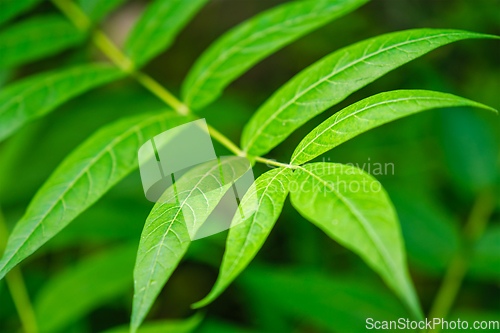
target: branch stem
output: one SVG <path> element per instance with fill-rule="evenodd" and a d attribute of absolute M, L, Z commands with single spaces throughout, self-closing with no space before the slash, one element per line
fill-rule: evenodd
<path fill-rule="evenodd" d="M 36 321 L 36 317 L 27 291 L 21 271 L 19 267 L 15 267 L 5 276 L 5 280 L 21 322 L 23 328 L 26 333 L 38 333 L 38 329 Z M 8 236 L 8 231 L 0 208 L 0 250 L 2 250 L 6 247 Z"/>
<path fill-rule="evenodd" d="M 172 107 L 175 111 L 181 115 L 188 115 L 190 112 L 189 108 L 181 102 L 171 93 L 156 81 L 148 75 L 144 73 L 139 71 L 134 71 L 131 75 L 141 84 L 147 89 L 168 105 Z"/>

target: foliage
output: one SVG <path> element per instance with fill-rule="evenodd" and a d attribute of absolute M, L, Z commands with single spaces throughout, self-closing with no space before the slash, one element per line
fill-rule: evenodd
<path fill-rule="evenodd" d="M 439 108 L 477 108 L 497 112 L 494 108 L 456 95 L 430 90 L 402 89 L 375 93 L 356 102 L 357 91 L 395 69 L 449 43 L 471 39 L 497 39 L 496 35 L 448 29 L 410 29 L 378 35 L 336 50 L 295 75 L 269 96 L 249 119 L 238 119 L 245 106 L 220 96 L 260 62 L 284 57 L 298 39 L 363 7 L 368 0 L 301 0 L 286 2 L 248 19 L 219 37 L 197 59 L 182 82 L 181 101 L 148 74 L 148 64 L 172 46 L 184 27 L 211 2 L 204 0 L 152 0 L 129 32 L 121 51 L 99 27 L 100 21 L 121 6 L 126 6 L 125 1 L 81 0 L 24 1 L 2 2 L 0 42 L 0 66 L 7 74 L 15 68 L 27 68 L 53 55 L 74 54 L 70 61 L 9 82 L 0 93 L 0 135 L 2 160 L 0 186 L 2 205 L 8 206 L 9 175 L 41 133 L 49 138 L 43 154 L 49 154 L 54 145 L 82 134 L 89 137 L 66 149 L 59 164 L 40 187 L 11 231 L 0 262 L 0 279 L 5 278 L 17 306 L 21 301 L 12 280 L 19 282 L 19 263 L 75 246 L 91 254 L 51 275 L 49 281 L 39 288 L 31 316 L 29 306 L 19 310 L 26 331 L 35 320 L 41 332 L 79 332 L 94 331 L 85 320 L 94 310 L 123 296 L 131 309 L 130 332 L 242 332 L 241 328 L 204 318 L 200 312 L 183 321 L 151 320 L 167 283 L 186 260 L 220 268 L 218 278 L 207 296 L 191 306 L 199 309 L 217 300 L 234 280 L 249 294 L 248 300 L 264 329 L 274 331 L 291 331 L 290 317 L 297 315 L 325 331 L 351 332 L 363 329 L 363 321 L 369 316 L 394 319 L 396 314 L 421 321 L 429 305 L 422 306 L 408 264 L 431 274 L 442 274 L 447 266 L 452 272 L 464 259 L 472 277 L 499 281 L 498 225 L 485 226 L 500 204 L 494 200 L 498 176 L 496 151 L 481 116 L 458 112 L 456 117 L 443 113 L 443 148 L 460 142 L 463 131 L 476 131 L 487 157 L 468 167 L 469 159 L 452 149 L 445 153 L 447 161 L 456 159 L 471 171 L 470 179 L 458 180 L 460 197 L 476 201 L 461 236 L 455 220 L 435 213 L 429 199 L 418 199 L 392 184 L 386 190 L 364 165 L 316 160 L 334 148 L 339 154 L 363 133 L 404 117 Z M 156 134 L 203 117 L 228 130 L 222 133 L 208 126 L 219 152 L 237 155 L 194 167 L 163 194 L 161 202 L 151 207 L 138 203 L 137 150 Z M 316 249 L 321 232 L 358 256 L 349 257 L 358 276 L 337 274 L 334 278 L 316 268 L 306 272 L 274 269 L 268 265 L 249 265 L 266 243 L 281 214 L 293 221 L 288 227 L 298 240 L 292 247 L 307 262 L 315 262 L 325 255 Z M 253 163 L 257 172 L 265 163 L 273 169 L 263 171 L 242 199 L 227 236 L 223 255 L 218 252 L 221 234 L 192 244 L 190 239 L 221 200 L 231 184 L 249 169 L 241 156 Z M 281 159 L 286 149 L 275 149 L 277 145 L 299 141 L 286 163 L 263 156 L 271 151 Z M 112 64 L 84 55 L 82 45 L 96 47 Z M 449 306 L 432 306 L 429 315 L 448 316 Z M 49 133 L 38 132 L 36 126 L 46 118 L 54 123 Z M 446 242 L 446 252 L 425 245 L 427 239 Z M 133 227 L 129 229 L 111 221 L 132 216 Z M 19 16 L 37 6 L 50 8 L 41 14 Z M 219 191 L 209 191 L 219 173 L 224 175 Z M 393 130 L 391 143 L 413 134 Z M 128 332 L 128 327 L 107 325 L 106 332 Z M 339 103 L 341 110 L 327 117 L 321 114 Z M 91 109 L 97 109 L 102 122 L 89 120 Z M 367 267 L 371 268 L 390 289 L 384 290 Z M 241 135 L 241 148 L 225 136 Z M 88 216 L 100 206 L 102 221 Z M 125 88 L 133 80 L 147 90 Z M 411 126 L 418 131 L 428 124 L 417 122 L 419 115 Z M 242 133 L 229 134 L 236 124 L 244 126 Z M 277 315 L 266 314 L 267 298 Z M 100 95 L 95 89 L 108 84 L 113 86 Z M 182 213 L 185 206 L 192 208 L 192 217 Z M 454 301 L 454 295 L 437 295 L 447 301 Z M 89 125 L 77 118 L 78 107 Z M 141 235 L 134 211 L 140 212 Z M 438 89 L 454 92 L 441 82 Z M 315 117 L 319 120 L 314 128 L 308 122 Z M 107 235 L 101 223 L 112 227 Z M 34 175 L 33 186 L 43 182 Z M 486 175 L 477 179 L 475 169 Z M 285 201 L 290 192 L 291 208 Z M 213 260 L 222 255 L 222 263 Z"/>

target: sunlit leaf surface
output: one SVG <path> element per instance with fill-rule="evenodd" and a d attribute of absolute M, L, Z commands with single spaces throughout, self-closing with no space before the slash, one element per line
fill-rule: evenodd
<path fill-rule="evenodd" d="M 291 200 L 294 207 L 307 219 L 316 225 L 333 239 L 359 255 L 372 269 L 376 271 L 403 302 L 416 318 L 422 318 L 422 312 L 415 291 L 408 273 L 405 249 L 399 224 L 396 213 L 385 191 L 381 188 L 381 184 L 371 176 L 354 167 L 346 165 L 329 163 L 315 163 L 306 165 L 297 170 L 296 187 L 291 192 Z"/>
<path fill-rule="evenodd" d="M 230 229 L 226 244 L 226 248 L 218 279 L 213 289 L 208 296 L 193 306 L 197 307 L 205 306 L 218 297 L 237 276 L 244 270 L 260 249 L 264 243 L 272 229 L 282 210 L 284 202 L 288 193 L 288 184 L 292 175 L 291 170 L 286 168 L 278 168 L 267 172 L 261 175 L 255 182 L 241 202 L 240 207 L 242 214 L 236 214 L 232 223 L 234 226 Z"/>
<path fill-rule="evenodd" d="M 140 242 L 134 273 L 134 285 L 135 289 L 131 325 L 133 333 L 137 330 L 166 282 L 173 272 L 186 252 L 192 237 L 205 221 L 234 182 L 249 170 L 248 160 L 234 156 L 222 159 L 204 163 L 192 169 L 185 174 L 168 189 L 164 193 L 158 203 L 153 208 L 145 223 Z"/>
<path fill-rule="evenodd" d="M 172 44 L 176 36 L 201 8 L 209 0 L 154 0 L 148 7 L 131 32 L 126 43 L 125 48 L 126 53 L 136 65 L 140 67 L 166 49 Z"/>
<path fill-rule="evenodd" d="M 264 103 L 246 126 L 242 138 L 242 147 L 251 154 L 259 156 L 268 152 L 274 147 L 284 140 L 296 129 L 315 116 L 341 101 L 352 93 L 394 69 L 438 47 L 459 40 L 475 38 L 496 38 L 493 36 L 456 30 L 428 29 L 417 29 L 397 32 L 378 36 L 346 47 L 337 51 L 317 62 L 294 77 Z"/>
<path fill-rule="evenodd" d="M 0 34 L 0 68 L 4 68 L 17 66 L 49 56 L 54 55 L 65 49 L 82 43 L 86 35 L 77 29 L 65 18 L 60 15 L 54 14 L 49 14 L 42 16 L 38 16 L 27 19 L 5 29 Z"/>
<path fill-rule="evenodd" d="M 355 9 L 369 0 L 307 0 L 289 2 L 260 14 L 237 26 L 218 39 L 198 60 L 189 73 L 183 85 L 183 98 L 186 104 L 194 109 L 200 109 L 218 98 L 225 88 L 228 85 L 259 61 L 302 36 Z"/>
<path fill-rule="evenodd" d="M 162 113 L 153 115 L 149 114 L 124 119 L 105 127 L 98 131 L 68 156 L 39 190 L 29 205 L 25 214 L 17 223 L 9 238 L 7 247 L 0 262 L 0 278 L 4 277 L 11 268 L 31 254 L 55 235 L 83 211 L 95 202 L 115 184 L 137 167 L 137 151 L 142 144 L 152 137 L 170 128 L 181 124 L 186 121 L 186 117 L 180 117 L 170 113 Z"/>
<path fill-rule="evenodd" d="M 492 110 L 490 107 L 464 98 L 449 94 L 422 90 L 401 90 L 381 93 L 362 100 L 345 108 L 326 120 L 307 135 L 299 144 L 292 155 L 291 163 L 299 165 L 309 161 L 348 140 L 371 129 L 400 118 L 419 112 L 437 108 L 460 106 L 470 106 Z"/>

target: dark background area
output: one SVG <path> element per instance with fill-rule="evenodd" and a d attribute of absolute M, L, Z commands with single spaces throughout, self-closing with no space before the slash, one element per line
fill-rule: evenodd
<path fill-rule="evenodd" d="M 475 201 L 486 191 L 492 191 L 497 204 L 486 232 L 474 253 L 470 268 L 449 319 L 480 320 L 500 320 L 500 202 L 499 198 L 500 160 L 500 117 L 485 110 L 450 108 L 415 115 L 375 129 L 339 146 L 316 160 L 358 164 L 392 163 L 395 174 L 375 175 L 388 191 L 400 218 L 407 249 L 411 274 L 424 309 L 428 312 L 446 268 L 458 247 L 461 230 Z M 367 317 L 385 320 L 409 316 L 379 277 L 354 254 L 336 243 L 299 215 L 288 202 L 266 244 L 248 269 L 209 307 L 199 332 L 280 332 L 358 332 L 363 330 Z M 301 70 L 337 49 L 376 35 L 412 28 L 450 28 L 500 35 L 500 0 L 373 0 L 365 6 L 304 37 L 261 62 L 232 84 L 222 98 L 201 113 L 211 125 L 238 143 L 243 126 L 259 106 L 276 90 Z M 162 102 L 131 80 L 126 79 L 88 93 L 64 105 L 46 117 L 31 123 L 0 146 L 0 200 L 7 223 L 12 227 L 24 212 L 34 194 L 64 157 L 100 127 L 121 117 L 162 108 Z M 126 178 L 61 233 L 23 263 L 22 270 L 35 306 L 52 280 L 81 264 L 118 246 L 136 247 L 146 218 L 153 205 L 144 198 L 138 170 Z M 380 92 L 398 89 L 426 89 L 452 93 L 500 109 L 500 41 L 479 39 L 458 42 L 442 47 L 387 74 L 309 122 L 266 156 L 286 163 L 301 139 L 320 122 L 351 103 Z M 146 72 L 176 93 L 189 69 L 199 55 L 223 33 L 236 24 L 284 1 L 260 0 L 212 0 L 195 18 L 170 49 L 145 67 Z M 188 306 L 208 293 L 216 279 L 226 234 L 222 233 L 193 243 L 185 259 L 170 279 L 147 319 L 186 318 L 194 313 Z M 114 326 L 129 323 L 133 290 L 131 269 L 124 277 L 126 288 L 88 307 L 84 315 L 76 316 L 64 332 L 99 332 Z M 88 43 L 84 49 L 73 50 L 0 74 L 1 85 L 43 70 L 104 58 Z M 118 43 L 146 2 L 130 1 L 117 10 L 105 21 L 103 28 Z M 0 332 L 18 332 L 19 321 L 5 284 L 0 281 Z M 82 284 L 97 283 L 102 272 L 96 264 Z M 43 3 L 23 17 L 57 10 L 49 3 Z M 254 169 L 256 176 L 269 168 L 258 164 Z M 215 144 L 221 155 L 229 153 Z"/>

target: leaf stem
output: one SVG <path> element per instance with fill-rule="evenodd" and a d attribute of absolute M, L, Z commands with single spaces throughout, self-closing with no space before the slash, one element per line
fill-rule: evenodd
<path fill-rule="evenodd" d="M 19 316 L 22 325 L 26 333 L 37 333 L 38 329 L 36 321 L 36 317 L 27 291 L 21 271 L 19 267 L 14 267 L 5 277 L 6 283 Z M 8 232 L 0 207 L 0 249 L 4 249 L 6 245 L 8 237 Z"/>
<path fill-rule="evenodd" d="M 181 115 L 187 115 L 191 112 L 188 107 L 177 99 L 177 98 L 161 85 L 156 81 L 148 75 L 144 73 L 139 71 L 134 71 L 131 75 L 140 83 L 146 88 L 163 101 L 167 104 L 171 106 L 175 111 Z"/>
<path fill-rule="evenodd" d="M 300 168 L 299 166 L 278 162 L 277 161 L 261 157 L 254 157 L 255 160 L 259 162 L 264 164 L 287 168 L 294 169 Z"/>
<path fill-rule="evenodd" d="M 238 156 L 246 157 L 246 153 L 245 153 L 229 139 L 221 133 L 214 128 L 208 124 L 207 125 L 208 129 L 211 136 L 227 148 L 232 152 Z"/>
<path fill-rule="evenodd" d="M 133 73 L 134 69 L 134 65 L 131 60 L 122 53 L 115 45 L 103 32 L 99 30 L 95 30 L 92 35 L 92 40 L 95 45 L 118 67 L 123 71 L 127 73 Z"/>
<path fill-rule="evenodd" d="M 477 240 L 481 237 L 487 225 L 490 216 L 494 208 L 494 197 L 490 191 L 485 191 L 478 196 L 475 201 L 466 224 L 463 229 L 463 242 L 462 249 L 454 256 L 449 265 L 437 294 L 433 303 L 428 317 L 431 319 L 436 318 L 442 319 L 446 318 L 457 296 L 464 278 L 467 272 L 469 265 L 469 259 L 472 247 Z M 431 332 L 439 332 L 442 327 L 438 326 Z"/>

